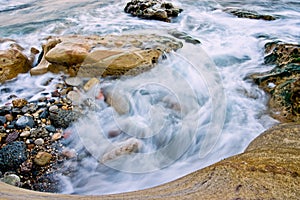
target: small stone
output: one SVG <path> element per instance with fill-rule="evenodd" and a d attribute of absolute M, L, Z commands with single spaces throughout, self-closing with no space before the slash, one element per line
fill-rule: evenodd
<path fill-rule="evenodd" d="M 83 88 L 86 92 L 91 90 L 94 86 L 100 83 L 100 81 L 96 78 L 91 78 L 84 86 Z"/>
<path fill-rule="evenodd" d="M 49 108 L 49 112 L 54 112 L 58 110 L 58 106 L 56 105 L 51 106 Z"/>
<path fill-rule="evenodd" d="M 5 124 L 7 120 L 5 116 L 0 116 L 0 124 L 1 126 Z"/>
<path fill-rule="evenodd" d="M 80 103 L 82 98 L 80 93 L 75 91 L 71 91 L 67 94 L 67 98 L 71 100 L 73 104 L 78 104 Z"/>
<path fill-rule="evenodd" d="M 44 166 L 49 163 L 52 157 L 53 156 L 49 153 L 40 151 L 35 157 L 34 159 L 34 163 L 39 166 Z"/>
<path fill-rule="evenodd" d="M 20 137 L 29 137 L 30 135 L 30 131 L 23 131 L 20 135 Z"/>
<path fill-rule="evenodd" d="M 12 101 L 13 107 L 21 108 L 29 103 L 27 101 L 26 99 L 16 99 Z"/>
<path fill-rule="evenodd" d="M 7 121 L 12 121 L 13 120 L 13 116 L 10 114 L 6 114 L 5 116 Z"/>
<path fill-rule="evenodd" d="M 16 186 L 20 186 L 21 182 L 20 177 L 15 174 L 10 174 L 8 175 L 4 175 L 4 177 L 0 179 L 1 181 L 10 185 Z"/>
<path fill-rule="evenodd" d="M 67 85 L 76 87 L 82 84 L 82 82 L 81 78 L 77 77 L 70 77 L 66 79 L 65 82 Z"/>
<path fill-rule="evenodd" d="M 36 145 L 43 145 L 44 144 L 44 140 L 41 138 L 36 139 L 34 142 Z"/>
<path fill-rule="evenodd" d="M 60 139 L 62 137 L 61 133 L 57 133 L 53 134 L 53 135 L 51 139 L 53 140 L 51 141 L 56 141 Z"/>
<path fill-rule="evenodd" d="M 31 160 L 26 160 L 28 161 L 23 162 L 20 167 L 21 168 L 21 172 L 23 172 L 27 173 L 31 171 L 32 169 L 33 162 L 32 164 Z"/>
<path fill-rule="evenodd" d="M 61 96 L 60 92 L 57 91 L 59 90 L 54 90 L 56 91 L 51 92 L 51 96 L 54 97 L 60 97 Z"/>
<path fill-rule="evenodd" d="M 22 116 L 17 120 L 15 125 L 17 129 L 23 129 L 27 126 L 31 128 L 33 128 L 35 124 L 35 123 L 32 117 L 26 116 Z"/>
<path fill-rule="evenodd" d="M 61 150 L 63 151 L 61 152 L 63 156 L 67 158 L 68 159 L 70 159 L 76 157 L 76 151 L 73 149 L 63 149 L 65 150 Z"/>
<path fill-rule="evenodd" d="M 56 131 L 55 127 L 51 125 L 49 125 L 45 126 L 45 127 L 48 132 L 52 132 L 52 133 Z"/>
<path fill-rule="evenodd" d="M 30 138 L 29 140 L 28 138 L 25 142 L 26 144 L 30 144 L 31 142 Z"/>
<path fill-rule="evenodd" d="M 15 131 L 16 132 L 13 132 L 8 135 L 7 136 L 6 141 L 5 139 L 6 143 L 9 143 L 14 141 L 19 137 L 19 133 Z"/>
<path fill-rule="evenodd" d="M 48 118 L 49 114 L 49 111 L 46 109 L 42 111 L 39 116 L 41 119 L 45 119 Z"/>

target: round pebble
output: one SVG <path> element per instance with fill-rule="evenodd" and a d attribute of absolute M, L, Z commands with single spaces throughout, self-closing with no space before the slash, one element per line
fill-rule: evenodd
<path fill-rule="evenodd" d="M 43 145 L 44 144 L 44 140 L 41 138 L 36 139 L 34 142 L 36 145 Z"/>
<path fill-rule="evenodd" d="M 82 84 L 82 82 L 81 78 L 77 77 L 70 77 L 65 80 L 65 81 L 67 85 L 72 86 L 78 86 Z"/>
<path fill-rule="evenodd" d="M 53 112 L 57 110 L 58 110 L 58 106 L 56 105 L 51 106 L 49 108 L 49 112 Z"/>
<path fill-rule="evenodd" d="M 20 135 L 20 137 L 29 137 L 30 135 L 30 131 L 23 131 Z"/>

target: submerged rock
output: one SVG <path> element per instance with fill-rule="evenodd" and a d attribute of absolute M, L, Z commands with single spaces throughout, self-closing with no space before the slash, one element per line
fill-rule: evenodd
<path fill-rule="evenodd" d="M 0 179 L 1 181 L 10 185 L 17 186 L 19 186 L 21 183 L 20 177 L 15 174 L 5 174 L 3 178 Z"/>
<path fill-rule="evenodd" d="M 49 117 L 54 127 L 55 126 L 57 128 L 68 128 L 72 122 L 76 121 L 80 116 L 80 113 L 71 110 L 67 110 L 59 109 L 54 112 L 50 112 L 50 117 Z"/>
<path fill-rule="evenodd" d="M 183 10 L 180 8 L 175 7 L 172 3 L 166 2 L 159 0 L 131 0 L 131 1 L 127 3 L 124 9 L 125 13 L 129 13 L 133 16 L 136 16 L 140 18 L 147 19 L 151 19 L 163 21 L 168 22 L 170 22 L 172 17 L 177 17 Z"/>
<path fill-rule="evenodd" d="M 265 45 L 267 55 L 266 55 L 265 59 L 265 64 L 275 64 L 276 66 L 271 70 L 267 72 L 255 74 L 251 76 L 257 84 L 261 87 L 271 95 L 269 102 L 270 107 L 272 112 L 272 116 L 281 121 L 300 121 L 300 86 L 300 45 L 292 44 L 269 43 Z"/>
<path fill-rule="evenodd" d="M 0 43 L 8 43 L 8 48 L 4 50 L 0 50 L 0 83 L 1 83 L 7 80 L 14 78 L 19 74 L 21 73 L 25 73 L 29 71 L 31 67 L 31 63 L 27 56 L 22 52 L 23 48 L 18 45 L 15 41 L 6 39 L 6 40 L 0 38 Z"/>
<path fill-rule="evenodd" d="M 227 8 L 223 10 L 224 12 L 237 16 L 239 18 L 245 18 L 254 19 L 272 21 L 270 20 L 275 20 L 276 18 L 270 15 L 266 15 L 260 14 L 254 11 L 248 10 L 237 8 Z"/>
<path fill-rule="evenodd" d="M 102 36 L 66 36 L 50 37 L 47 42 L 43 47 L 43 57 L 38 65 L 30 71 L 32 75 L 36 75 L 48 72 L 49 71 L 56 73 L 62 71 L 73 76 L 89 77 L 106 76 L 135 75 L 151 68 L 157 63 L 159 58 L 166 52 L 174 51 L 182 47 L 182 43 L 173 38 L 165 36 L 161 36 L 153 34 L 146 34 L 142 35 L 133 34 L 129 35 L 109 35 L 101 37 Z"/>

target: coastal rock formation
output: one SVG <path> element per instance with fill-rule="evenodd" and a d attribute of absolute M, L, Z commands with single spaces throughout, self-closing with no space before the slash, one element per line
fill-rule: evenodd
<path fill-rule="evenodd" d="M 129 13 L 133 16 L 136 16 L 140 18 L 147 19 L 151 19 L 163 21 L 168 22 L 170 22 L 172 17 L 177 17 L 183 10 L 180 8 L 175 7 L 172 3 L 166 2 L 159 0 L 131 0 L 131 1 L 127 3 L 125 8 L 124 9 L 125 13 Z"/>
<path fill-rule="evenodd" d="M 263 73 L 255 74 L 251 76 L 257 84 L 261 87 L 271 95 L 269 103 L 272 112 L 272 116 L 279 120 L 284 122 L 289 121 L 299 121 L 300 117 L 300 100 L 299 102 L 300 94 L 300 73 L 300 45 L 293 44 L 269 43 L 265 45 L 267 55 L 266 55 L 265 59 L 265 64 L 276 64 L 275 68 L 267 72 Z"/>
<path fill-rule="evenodd" d="M 265 20 L 269 21 L 277 19 L 276 18 L 270 15 L 266 15 L 260 14 L 254 11 L 247 10 L 238 8 L 227 8 L 223 10 L 225 12 L 233 15 L 238 17 L 239 18 L 258 19 L 256 20 Z"/>
<path fill-rule="evenodd" d="M 24 49 L 20 46 L 13 40 L 7 39 L 1 39 L 0 37 L 0 44 L 1 44 L 8 47 L 5 49 L 0 49 L 0 83 L 1 83 L 7 80 L 14 78 L 20 73 L 25 73 L 29 71 L 31 67 L 31 62 L 29 59 L 23 52 Z"/>
<path fill-rule="evenodd" d="M 140 73 L 153 67 L 162 56 L 164 52 L 174 51 L 182 47 L 182 43 L 174 38 L 152 34 L 148 34 L 140 35 L 132 34 L 130 35 L 109 35 L 101 37 L 102 36 L 67 36 L 49 37 L 46 44 L 43 47 L 43 56 L 39 64 L 35 68 L 31 69 L 31 74 L 36 75 L 45 73 L 49 71 L 55 73 L 62 71 L 72 76 L 91 77 L 101 76 L 103 77 L 107 76 L 134 75 Z"/>
<path fill-rule="evenodd" d="M 20 199 L 24 200 L 33 198 L 38 199 L 130 199 L 297 199 L 300 195 L 300 189 L 296 186 L 300 185 L 300 125 L 289 123 L 275 126 L 262 134 L 253 141 L 250 144 L 244 153 L 225 159 L 217 163 L 176 180 L 156 187 L 144 190 L 133 192 L 112 195 L 96 196 L 78 196 L 41 193 L 23 190 L 1 183 L 0 186 L 2 198 L 7 199 Z"/>

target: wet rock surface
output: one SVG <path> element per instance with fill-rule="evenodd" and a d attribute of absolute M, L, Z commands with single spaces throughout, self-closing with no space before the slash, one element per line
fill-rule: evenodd
<path fill-rule="evenodd" d="M 238 17 L 239 18 L 244 18 L 260 20 L 264 20 L 269 21 L 276 20 L 276 18 L 274 16 L 261 14 L 254 11 L 248 10 L 237 8 L 227 8 L 223 10 L 225 12 L 233 15 Z"/>
<path fill-rule="evenodd" d="M 183 10 L 183 9 L 176 7 L 171 3 L 159 0 L 131 0 L 131 1 L 127 3 L 124 9 L 125 13 L 129 13 L 133 16 L 136 16 L 140 18 L 146 19 L 161 20 L 159 21 L 171 22 L 171 18 L 173 17 L 177 17 Z"/>
<path fill-rule="evenodd" d="M 87 77 L 104 77 L 108 76 L 135 75 L 154 67 L 165 51 L 166 52 L 175 51 L 182 47 L 182 43 L 173 38 L 165 36 L 161 36 L 153 34 L 148 34 L 142 35 L 133 34 L 129 35 L 107 35 L 102 37 L 100 36 L 67 36 L 49 37 L 46 44 L 43 47 L 43 56 L 40 63 L 35 68 L 31 69 L 31 75 L 37 75 L 45 73 L 49 71 L 54 73 L 63 72 L 72 76 Z"/>
<path fill-rule="evenodd" d="M 272 116 L 279 120 L 284 122 L 291 121 L 299 121 L 300 111 L 299 97 L 300 71 L 300 45 L 294 44 L 288 44 L 272 42 L 265 45 L 266 53 L 265 60 L 265 64 L 271 65 L 269 64 L 276 65 L 273 69 L 264 73 L 255 74 L 251 76 L 257 84 L 270 94 L 269 106 L 270 106 L 272 112 Z"/>

